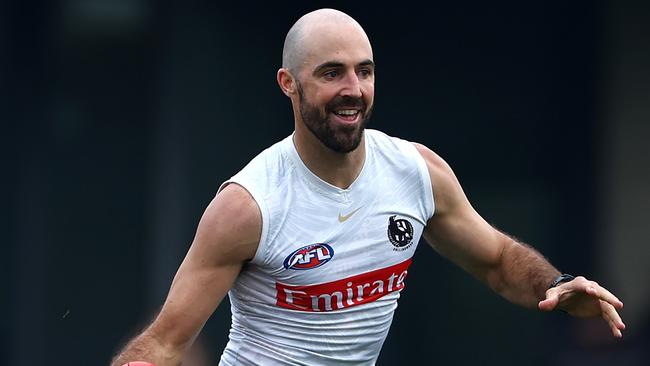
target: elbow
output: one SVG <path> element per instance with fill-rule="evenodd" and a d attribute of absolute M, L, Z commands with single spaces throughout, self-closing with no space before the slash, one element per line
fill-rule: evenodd
<path fill-rule="evenodd" d="M 486 284 L 495 292 L 505 297 L 508 288 L 510 287 L 508 281 L 508 268 L 511 264 L 508 259 L 511 252 L 517 244 L 514 240 L 500 233 L 498 233 L 501 244 L 495 252 L 485 270 L 484 276 Z"/>

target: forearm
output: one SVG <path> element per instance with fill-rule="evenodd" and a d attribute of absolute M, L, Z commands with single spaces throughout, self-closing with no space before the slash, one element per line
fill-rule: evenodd
<path fill-rule="evenodd" d="M 497 264 L 490 272 L 487 277 L 488 284 L 499 294 L 513 303 L 530 308 L 536 308 L 539 301 L 545 299 L 549 284 L 559 275 L 559 271 L 544 258 L 538 251 L 527 245 L 504 235 L 504 246 Z"/>
<path fill-rule="evenodd" d="M 183 348 L 170 346 L 164 344 L 149 331 L 147 330 L 129 342 L 119 354 L 111 361 L 111 366 L 120 366 L 129 362 L 136 361 L 144 361 L 155 364 L 157 366 L 177 366 L 181 364 L 183 352 Z"/>

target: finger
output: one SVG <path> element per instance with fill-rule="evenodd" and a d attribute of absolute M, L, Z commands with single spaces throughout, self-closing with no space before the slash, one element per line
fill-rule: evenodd
<path fill-rule="evenodd" d="M 604 312 L 601 313 L 603 319 L 606 320 L 607 323 L 613 335 L 614 336 L 618 338 L 622 337 L 622 333 L 620 331 L 615 325 L 615 323 L 611 320 L 611 316 Z"/>
<path fill-rule="evenodd" d="M 623 336 L 621 331 L 625 329 L 625 325 L 622 321 L 619 315 L 614 306 L 604 301 L 600 301 L 601 308 L 603 317 L 608 323 L 614 336 L 619 338 Z"/>
<path fill-rule="evenodd" d="M 603 301 L 601 301 L 601 308 L 603 311 L 603 313 L 607 315 L 610 320 L 615 326 L 617 329 L 624 330 L 626 327 L 615 307 L 608 303 Z"/>
<path fill-rule="evenodd" d="M 623 303 L 618 298 L 605 288 L 601 286 L 596 282 L 586 280 L 588 281 L 582 281 L 581 285 L 584 285 L 584 290 L 587 294 L 591 296 L 596 297 L 613 305 L 615 308 L 620 309 L 623 307 Z"/>
<path fill-rule="evenodd" d="M 538 304 L 538 308 L 542 311 L 550 311 L 554 310 L 559 302 L 559 296 L 555 295 L 553 296 L 547 297 L 546 299 L 539 302 Z"/>
<path fill-rule="evenodd" d="M 603 287 L 599 286 L 596 284 L 598 292 L 598 297 L 602 300 L 607 302 L 614 306 L 617 310 L 623 308 L 623 302 L 610 292 L 610 291 Z"/>

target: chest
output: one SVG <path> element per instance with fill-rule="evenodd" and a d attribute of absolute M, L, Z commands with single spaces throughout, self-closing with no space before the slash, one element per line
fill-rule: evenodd
<path fill-rule="evenodd" d="M 418 203 L 421 198 L 416 194 L 408 195 L 400 194 L 400 190 L 389 189 L 395 182 L 370 182 L 360 185 L 352 192 L 342 191 L 338 197 L 327 196 L 306 184 L 284 192 L 270 216 L 274 218 L 272 234 L 267 244 L 268 253 L 263 268 L 276 282 L 294 286 L 303 286 L 340 281 L 378 271 L 406 262 L 413 256 L 426 223 L 420 212 Z"/>

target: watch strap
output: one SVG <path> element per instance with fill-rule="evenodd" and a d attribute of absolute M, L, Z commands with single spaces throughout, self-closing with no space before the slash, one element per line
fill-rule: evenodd
<path fill-rule="evenodd" d="M 564 282 L 567 282 L 572 280 L 575 279 L 575 276 L 568 274 L 561 274 L 553 280 L 548 289 L 553 288 Z"/>

